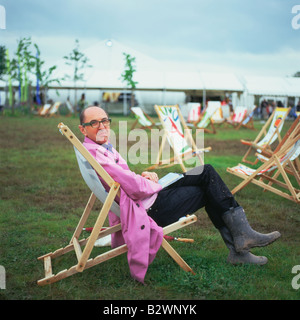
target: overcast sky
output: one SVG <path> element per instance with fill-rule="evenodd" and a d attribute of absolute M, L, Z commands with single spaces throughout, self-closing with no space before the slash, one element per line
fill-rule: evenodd
<path fill-rule="evenodd" d="M 30 36 L 40 47 L 43 59 L 50 64 L 61 58 L 73 49 L 75 39 L 79 39 L 82 48 L 86 48 L 106 39 L 114 39 L 141 52 L 161 61 L 181 61 L 183 66 L 187 63 L 195 65 L 202 70 L 223 70 L 247 74 L 287 76 L 300 70 L 300 29 L 293 29 L 291 21 L 297 15 L 292 13 L 292 9 L 295 5 L 300 4 L 300 0 L 139 0 L 1 0 L 0 4 L 6 8 L 6 30 L 0 30 L 0 45 L 4 45 L 10 49 L 11 55 L 16 49 L 17 39 Z"/>

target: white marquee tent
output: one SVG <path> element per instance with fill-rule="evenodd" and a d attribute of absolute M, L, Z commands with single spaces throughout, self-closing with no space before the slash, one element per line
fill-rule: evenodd
<path fill-rule="evenodd" d="M 185 103 L 186 95 L 192 92 L 197 92 L 198 96 L 204 97 L 216 92 L 224 96 L 225 93 L 234 93 L 242 97 L 257 96 L 283 96 L 300 97 L 300 78 L 288 77 L 269 77 L 238 75 L 231 73 L 201 72 L 198 68 L 186 70 L 180 63 L 173 64 L 172 68 L 157 60 L 145 54 L 126 46 L 115 40 L 105 40 L 99 42 L 88 48 L 79 48 L 89 59 L 89 63 L 93 67 L 85 69 L 85 81 L 78 82 L 76 86 L 80 88 L 79 94 L 85 92 L 90 102 L 101 100 L 102 93 L 106 91 L 124 91 L 125 85 L 121 79 L 121 75 L 124 70 L 125 60 L 123 53 L 129 54 L 135 58 L 136 71 L 134 75 L 134 80 L 138 82 L 136 93 L 136 97 L 142 105 Z M 56 62 L 57 68 L 54 77 L 62 78 L 67 74 L 72 74 L 72 68 L 66 65 L 65 60 L 62 59 Z M 67 90 L 59 90 L 61 100 L 66 99 L 68 95 L 72 102 L 74 82 L 65 80 L 61 82 L 61 88 L 70 88 Z M 49 90 L 49 96 L 55 94 L 55 90 Z M 3 92 L 2 90 L 1 101 L 3 100 Z M 54 100 L 58 97 L 53 97 Z"/>
<path fill-rule="evenodd" d="M 137 89 L 178 90 L 217 90 L 238 91 L 242 92 L 244 90 L 243 86 L 234 74 L 229 74 L 205 73 L 197 71 L 185 71 L 180 64 L 170 70 L 170 67 L 166 67 L 163 63 L 133 49 L 125 46 L 118 42 L 113 40 L 99 42 L 89 48 L 82 50 L 89 59 L 92 68 L 87 68 L 85 76 L 86 81 L 77 84 L 82 87 L 108 88 L 115 89 L 125 88 L 121 80 L 121 75 L 125 65 L 124 52 L 136 58 L 135 63 L 137 70 L 133 79 L 138 82 Z M 67 66 L 62 58 L 57 64 L 58 67 L 55 76 L 62 77 L 67 73 L 72 73 L 71 67 Z M 69 81 L 62 81 L 62 86 L 73 86 L 73 82 Z"/>
<path fill-rule="evenodd" d="M 282 96 L 300 96 L 300 78 L 284 77 L 271 77 L 265 76 L 263 77 L 259 76 L 244 76 L 245 83 L 245 87 L 249 94 L 256 95 Z"/>

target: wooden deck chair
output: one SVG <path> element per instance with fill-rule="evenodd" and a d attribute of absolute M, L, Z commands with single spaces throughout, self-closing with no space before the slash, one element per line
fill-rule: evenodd
<path fill-rule="evenodd" d="M 67 99 L 66 104 L 67 107 L 69 111 L 69 114 L 73 114 L 74 113 L 74 109 L 70 101 Z"/>
<path fill-rule="evenodd" d="M 237 128 L 245 119 L 247 115 L 247 107 L 241 106 L 237 106 L 234 111 L 233 115 L 232 115 L 231 119 L 226 119 L 226 124 L 232 125 L 235 128 Z"/>
<path fill-rule="evenodd" d="M 243 121 L 242 121 L 236 126 L 236 130 L 239 130 L 241 127 L 253 130 L 255 130 L 254 125 L 253 117 L 256 109 L 258 108 L 256 107 L 258 106 L 254 105 L 251 110 L 247 114 Z"/>
<path fill-rule="evenodd" d="M 230 106 L 227 104 L 222 104 L 221 102 L 222 116 L 224 120 L 224 122 L 225 124 L 226 120 L 230 120 L 231 119 L 233 114 L 232 113 L 230 109 Z"/>
<path fill-rule="evenodd" d="M 136 119 L 136 120 L 133 125 L 132 124 L 131 130 L 135 128 L 135 127 L 138 123 L 142 126 L 139 128 L 144 129 L 146 128 L 151 129 L 159 124 L 160 126 L 160 123 L 155 123 L 153 119 L 139 107 L 132 107 L 131 110 L 134 115 Z"/>
<path fill-rule="evenodd" d="M 155 165 L 149 167 L 145 170 L 151 170 L 159 168 L 164 168 L 179 164 L 183 172 L 187 171 L 185 166 L 184 161 L 196 156 L 199 158 L 201 164 L 204 164 L 203 156 L 204 152 L 208 152 L 212 149 L 210 147 L 198 149 L 195 143 L 189 128 L 187 126 L 183 117 L 181 113 L 178 105 L 165 106 L 161 106 L 155 105 L 154 107 L 157 113 L 163 127 L 164 133 L 163 132 L 162 142 L 160 146 L 159 151 Z M 174 157 L 166 159 L 162 159 L 162 153 L 167 140 L 174 152 Z"/>
<path fill-rule="evenodd" d="M 300 173 L 293 164 L 293 161 L 300 155 L 300 128 L 299 126 L 296 132 L 288 139 L 286 141 L 277 152 L 274 152 L 270 159 L 262 164 L 259 168 L 253 169 L 241 164 L 231 168 L 227 168 L 227 172 L 235 175 L 243 179 L 243 181 L 231 191 L 233 195 L 250 183 L 253 183 L 261 187 L 266 191 L 270 191 L 278 195 L 300 204 Z M 293 186 L 291 179 L 292 177 L 287 175 L 292 172 L 293 179 L 296 181 Z M 281 180 L 277 179 L 280 177 L 282 178 Z"/>
<path fill-rule="evenodd" d="M 294 121 L 289 129 L 282 139 L 281 141 L 273 152 L 267 151 L 269 150 L 263 150 L 261 153 L 257 154 L 257 158 L 258 157 L 260 161 L 265 162 L 269 160 L 273 154 L 279 151 L 285 143 L 287 143 L 289 139 L 293 139 L 294 137 L 297 133 L 300 127 L 300 114 Z M 298 158 L 300 150 L 299 150 L 294 153 L 294 155 L 291 159 L 296 169 L 296 170 L 300 172 L 300 161 Z M 291 175 L 292 174 L 294 172 L 290 171 Z"/>
<path fill-rule="evenodd" d="M 56 116 L 54 115 L 59 115 L 59 108 L 61 104 L 61 102 L 55 102 L 52 106 L 48 112 L 46 116 L 49 117 Z"/>
<path fill-rule="evenodd" d="M 44 104 L 40 109 L 38 112 L 38 115 L 41 116 L 46 116 L 51 108 L 52 104 Z"/>
<path fill-rule="evenodd" d="M 187 124 L 190 123 L 197 123 L 200 121 L 201 111 L 201 104 L 197 102 L 189 102 L 191 103 L 187 103 L 188 111 Z"/>
<path fill-rule="evenodd" d="M 44 261 L 45 277 L 37 281 L 38 285 L 44 285 L 53 283 L 94 266 L 126 252 L 127 248 L 126 244 L 110 250 L 91 259 L 91 254 L 96 240 L 121 230 L 121 224 L 103 229 L 102 228 L 110 210 L 120 217 L 120 208 L 118 204 L 115 200 L 120 195 L 119 186 L 87 150 L 68 127 L 61 122 L 58 126 L 60 131 L 73 145 L 81 173 L 86 183 L 92 192 L 84 211 L 79 221 L 69 244 L 53 252 L 48 253 L 38 258 L 38 260 Z M 77 257 L 77 263 L 71 267 L 54 274 L 52 270 L 52 259 L 63 255 L 71 251 Z M 100 200 L 103 204 L 89 237 L 85 239 L 80 239 L 80 236 L 96 200 Z M 162 247 L 175 261 L 182 269 L 188 272 L 195 273 L 163 237 L 162 243 Z M 196 222 L 197 219 L 195 215 L 191 215 L 162 229 L 165 235 Z M 98 174 L 109 187 L 108 193 L 104 188 L 98 176 Z"/>
<path fill-rule="evenodd" d="M 212 118 L 212 122 L 215 124 L 223 124 L 225 122 L 225 118 L 223 117 L 223 113 L 221 103 L 220 101 L 209 101 L 208 103 L 208 107 L 210 105 L 217 106 L 217 110 L 216 111 L 213 115 Z"/>
<path fill-rule="evenodd" d="M 217 104 L 211 104 L 209 103 L 207 107 L 203 112 L 201 115 L 201 120 L 193 125 L 198 129 L 202 129 L 207 133 L 211 133 L 216 134 L 216 129 L 212 120 L 212 118 L 215 113 L 219 107 Z M 211 127 L 211 129 L 208 128 Z"/>
<path fill-rule="evenodd" d="M 283 127 L 286 118 L 289 113 L 290 108 L 281 108 L 277 107 L 264 125 L 254 141 L 241 140 L 241 143 L 248 146 L 248 148 L 245 154 L 242 159 L 242 162 L 248 163 L 253 165 L 259 163 L 259 158 L 256 157 L 255 161 L 248 160 L 248 158 L 254 150 L 254 153 L 260 153 L 265 150 L 271 151 L 271 145 L 278 139 L 279 143 L 282 139 L 280 133 Z"/>

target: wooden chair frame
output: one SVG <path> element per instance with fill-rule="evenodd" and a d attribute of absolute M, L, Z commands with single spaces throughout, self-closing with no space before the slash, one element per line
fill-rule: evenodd
<path fill-rule="evenodd" d="M 53 104 L 47 103 L 48 104 L 44 104 L 38 111 L 37 115 L 44 117 L 47 116 L 47 115 L 49 111 L 52 107 Z"/>
<path fill-rule="evenodd" d="M 284 144 L 288 142 L 289 139 L 293 138 L 295 134 L 297 134 L 298 131 L 300 127 L 300 114 L 294 121 L 289 129 L 281 141 L 277 146 L 274 151 L 275 152 L 272 152 L 265 150 L 258 154 L 257 155 L 260 159 L 263 162 L 267 161 L 272 155 L 280 150 Z M 300 172 L 300 160 L 296 157 L 293 161 L 293 163 L 297 171 Z M 293 174 L 293 171 L 289 171 L 290 174 Z M 288 170 L 287 167 L 286 170 Z"/>
<path fill-rule="evenodd" d="M 241 127 L 243 121 L 246 119 L 247 115 L 247 108 L 242 106 L 237 106 L 231 118 L 232 119 L 226 119 L 225 123 L 234 127 L 236 129 Z M 242 118 L 240 118 L 237 122 L 236 117 L 242 114 Z"/>
<path fill-rule="evenodd" d="M 243 181 L 231 191 L 233 195 L 250 183 L 253 183 L 261 187 L 266 191 L 270 191 L 289 200 L 300 203 L 300 191 L 299 187 L 300 183 L 300 172 L 294 164 L 294 161 L 291 160 L 291 157 L 286 159 L 284 157 L 295 148 L 296 143 L 299 143 L 300 135 L 300 125 L 294 129 L 293 134 L 289 135 L 284 144 L 282 144 L 280 149 L 273 153 L 269 160 L 265 161 L 258 169 L 251 169 L 252 174 L 243 173 L 235 170 L 235 167 L 231 168 L 227 168 L 227 172 L 235 175 L 243 179 Z M 296 180 L 298 184 L 297 188 L 293 186 L 288 175 L 291 174 Z M 241 169 L 249 169 L 249 168 L 240 164 Z M 283 181 L 277 180 L 281 174 Z M 281 191 L 283 187 L 287 192 Z M 268 182 L 264 182 L 265 179 Z"/>
<path fill-rule="evenodd" d="M 200 121 L 201 117 L 201 103 L 199 102 L 189 102 L 188 104 L 187 102 L 188 112 L 187 119 L 186 123 L 188 124 L 192 124 L 197 123 Z"/>
<path fill-rule="evenodd" d="M 216 129 L 212 120 L 213 114 L 218 110 L 214 110 L 214 106 L 210 106 L 208 103 L 208 105 L 202 113 L 199 121 L 195 123 L 194 124 L 195 128 L 204 130 L 205 133 L 215 134 L 217 133 Z M 212 110 L 214 111 L 212 113 L 211 110 Z M 210 110 L 210 107 L 211 108 L 213 109 Z M 208 128 L 211 127 L 211 129 Z"/>
<path fill-rule="evenodd" d="M 59 107 L 61 106 L 61 102 L 57 102 L 53 103 L 53 104 L 47 113 L 46 117 L 47 115 L 47 117 L 51 117 L 59 115 Z"/>
<path fill-rule="evenodd" d="M 213 115 L 211 119 L 213 124 L 215 125 L 219 125 L 220 126 L 226 122 L 226 119 L 223 114 L 223 107 L 220 101 L 210 101 L 213 102 L 218 102 L 219 106 Z M 210 102 L 209 100 L 208 105 Z"/>
<path fill-rule="evenodd" d="M 254 107 L 246 116 L 236 127 L 235 129 L 238 130 L 242 127 L 248 129 L 255 130 L 254 125 L 253 117 L 256 109 L 258 108 L 258 106 L 254 106 Z"/>
<path fill-rule="evenodd" d="M 44 262 L 45 277 L 37 281 L 38 285 L 44 285 L 53 283 L 94 266 L 126 252 L 127 252 L 127 245 L 125 244 L 99 255 L 94 258 L 90 258 L 96 240 L 121 230 L 121 224 L 102 230 L 103 225 L 112 206 L 116 197 L 120 195 L 119 189 L 120 185 L 111 178 L 111 177 L 95 159 L 82 144 L 68 127 L 61 122 L 58 126 L 61 132 L 73 145 L 100 176 L 110 188 L 107 196 L 99 213 L 90 236 L 85 239 L 79 239 L 86 222 L 90 214 L 96 200 L 96 195 L 92 192 L 81 217 L 76 227 L 73 235 L 68 245 L 57 250 L 46 254 L 37 259 Z M 52 266 L 52 259 L 63 255 L 71 251 L 76 255 L 78 263 L 68 269 L 63 270 L 53 275 Z M 163 237 L 161 246 L 174 260 L 183 270 L 196 274 L 190 267 Z M 163 228 L 164 235 L 194 223 L 197 219 L 195 215 L 191 215 L 181 220 Z M 85 248 L 82 250 L 82 245 Z"/>
<path fill-rule="evenodd" d="M 139 107 L 135 107 L 130 109 L 131 111 L 134 115 L 136 119 L 131 128 L 132 131 L 136 126 L 139 122 L 140 126 L 141 124 L 140 129 L 151 129 L 156 126 L 161 124 L 159 123 L 155 123 L 153 119 L 143 110 Z M 137 108 L 139 108 L 141 112 L 142 112 L 146 119 L 146 120 L 150 121 L 151 125 L 147 126 L 140 122 L 140 116 L 133 110 Z"/>
<path fill-rule="evenodd" d="M 271 146 L 273 143 L 272 141 L 274 138 L 280 142 L 282 139 L 280 133 L 281 130 L 284 124 L 285 120 L 289 113 L 291 108 L 276 108 L 271 115 L 262 128 L 257 136 L 254 141 L 250 141 L 241 140 L 241 143 L 249 146 L 247 150 L 242 159 L 242 162 L 247 163 L 254 165 L 258 163 L 259 162 L 259 158 L 257 158 L 253 161 L 248 160 L 249 157 L 253 151 L 260 152 L 267 150 L 268 151 L 272 151 Z M 279 126 L 276 127 L 273 133 L 270 137 L 269 139 L 263 146 L 259 145 L 260 141 L 265 137 L 266 137 L 270 129 L 277 110 L 279 110 L 284 111 L 284 115 Z"/>
<path fill-rule="evenodd" d="M 152 166 L 149 167 L 145 170 L 150 170 L 166 168 L 178 164 L 180 165 L 183 172 L 187 171 L 186 167 L 185 167 L 183 159 L 187 160 L 191 158 L 197 156 L 199 159 L 202 166 L 204 162 L 201 156 L 204 152 L 207 152 L 211 150 L 211 147 L 204 148 L 202 149 L 198 149 L 194 141 L 191 131 L 187 126 L 183 116 L 178 105 L 165 106 L 161 106 L 155 105 L 154 107 L 157 113 L 161 123 L 164 131 L 157 158 L 156 163 Z M 186 142 L 189 142 L 191 147 L 189 151 L 183 154 L 179 154 L 174 146 L 171 135 L 164 122 L 158 109 L 162 107 L 170 107 L 175 108 L 178 114 L 181 124 L 186 135 Z M 174 157 L 166 159 L 162 159 L 162 153 L 167 140 L 174 152 Z"/>

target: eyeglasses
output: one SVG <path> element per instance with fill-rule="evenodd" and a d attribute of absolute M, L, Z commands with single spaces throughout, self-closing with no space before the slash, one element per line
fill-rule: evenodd
<path fill-rule="evenodd" d="M 83 127 L 87 126 L 91 126 L 93 128 L 98 128 L 96 129 L 100 128 L 100 124 L 103 124 L 105 128 L 106 127 L 109 127 L 111 123 L 111 119 L 109 118 L 105 118 L 100 121 L 96 120 L 93 120 L 87 123 L 83 123 L 82 125 Z"/>

